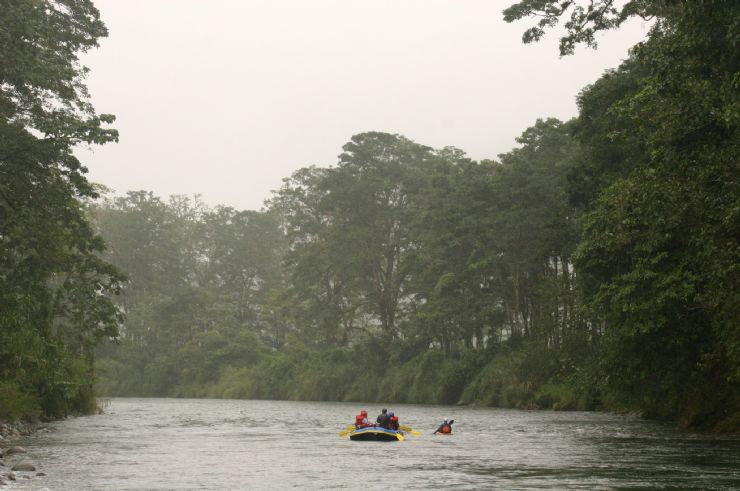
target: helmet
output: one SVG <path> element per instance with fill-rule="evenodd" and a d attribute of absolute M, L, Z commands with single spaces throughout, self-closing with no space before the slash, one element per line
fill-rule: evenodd
<path fill-rule="evenodd" d="M 364 410 L 364 409 L 360 411 L 360 414 L 364 416 L 366 416 L 368 414 L 367 410 Z"/>
<path fill-rule="evenodd" d="M 389 417 L 393 417 L 394 416 L 394 412 L 389 412 L 388 415 Z"/>
<path fill-rule="evenodd" d="M 444 422 L 447 422 L 448 420 L 448 418 L 444 418 Z"/>
<path fill-rule="evenodd" d="M 384 407 L 382 410 L 382 413 L 386 413 L 387 411 L 386 407 L 385 409 Z"/>

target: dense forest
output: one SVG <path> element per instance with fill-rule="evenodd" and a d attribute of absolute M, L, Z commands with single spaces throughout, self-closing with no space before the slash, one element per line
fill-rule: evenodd
<path fill-rule="evenodd" d="M 106 127 L 115 120 L 112 115 L 95 114 L 84 85 L 84 69 L 79 65 L 78 54 L 97 46 L 97 40 L 107 32 L 92 4 L 86 1 L 46 2 L 13 0 L 0 2 L 0 418 L 56 416 L 95 409 L 93 358 L 97 342 L 117 335 L 122 315 L 109 297 L 121 288 L 124 275 L 98 255 L 104 248 L 104 240 L 95 233 L 85 215 L 84 203 L 98 196 L 85 177 L 86 169 L 72 152 L 76 145 L 101 144 L 117 140 L 117 132 Z"/>
<path fill-rule="evenodd" d="M 286 179 L 260 212 L 207 206 L 196 197 L 174 196 L 164 199 L 144 190 L 117 196 L 88 182 L 71 150 L 76 144 L 116 140 L 110 115 L 97 115 L 87 101 L 75 53 L 91 48 L 106 31 L 89 1 L 71 1 L 56 15 L 37 9 L 34 2 L 17 0 L 0 18 L 4 37 L 0 46 L 0 174 L 0 418 L 38 413 L 53 416 L 91 409 L 95 366 L 99 391 L 105 395 L 383 401 L 541 408 L 633 411 L 695 427 L 731 430 L 740 428 L 740 195 L 739 3 L 731 1 L 629 1 L 619 10 L 608 0 L 587 3 L 523 0 L 503 11 L 507 21 L 537 17 L 523 41 L 536 41 L 563 17 L 567 30 L 560 42 L 561 55 L 572 54 L 578 44 L 596 45 L 596 34 L 636 16 L 653 19 L 650 34 L 623 61 L 577 95 L 579 114 L 573 120 L 540 119 L 521 133 L 515 149 L 492 160 L 472 161 L 458 148 L 433 149 L 396 134 L 369 132 L 352 136 L 333 165 L 302 168 Z M 33 43 L 21 41 L 27 29 L 37 34 Z"/>

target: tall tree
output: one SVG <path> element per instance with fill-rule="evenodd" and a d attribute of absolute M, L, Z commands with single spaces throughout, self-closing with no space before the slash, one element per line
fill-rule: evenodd
<path fill-rule="evenodd" d="M 218 289 L 230 302 L 233 314 L 239 323 L 271 340 L 274 345 L 279 346 L 283 335 L 278 327 L 272 324 L 271 295 L 282 287 L 280 262 L 285 252 L 285 242 L 275 214 L 253 211 L 239 211 L 226 207 L 219 207 L 215 211 L 205 214 L 202 219 L 203 240 L 204 246 L 201 251 L 209 272 L 208 278 L 210 285 Z"/>
<path fill-rule="evenodd" d="M 419 172 L 436 158 L 430 148 L 419 145 L 398 135 L 373 132 L 356 135 L 345 145 L 337 166 L 327 169 L 305 168 L 293 175 L 271 203 L 285 217 L 287 233 L 291 246 L 288 257 L 294 285 L 304 285 L 297 291 L 312 292 L 305 305 L 312 310 L 316 308 L 314 319 L 322 319 L 320 330 L 333 343 L 344 344 L 350 331 L 359 328 L 377 329 L 386 336 L 398 336 L 398 320 L 409 280 L 407 258 L 411 245 L 409 231 L 411 220 L 410 202 Z"/>
<path fill-rule="evenodd" d="M 570 256 L 577 241 L 576 218 L 575 209 L 568 204 L 565 177 L 571 167 L 576 147 L 570 133 L 570 127 L 555 119 L 539 120 L 516 140 L 523 146 L 501 156 L 501 162 L 494 177 L 495 208 L 492 212 L 492 224 L 497 233 L 493 241 L 500 253 L 498 261 L 501 280 L 505 282 L 504 298 L 514 330 L 531 336 L 548 345 L 558 345 L 563 330 L 570 328 L 575 314 L 571 283 L 572 273 Z"/>
<path fill-rule="evenodd" d="M 284 260 L 289 278 L 289 283 L 283 299 L 298 330 L 298 334 L 304 342 L 333 345 L 345 345 L 353 330 L 357 329 L 356 321 L 360 300 L 350 273 L 343 265 L 350 251 L 341 249 L 331 238 L 330 231 L 335 219 L 323 203 L 330 191 L 324 184 L 329 170 L 313 167 L 298 170 L 289 178 L 284 179 L 284 184 L 270 202 L 270 207 L 282 220 L 282 224 L 289 246 Z"/>
<path fill-rule="evenodd" d="M 509 21 L 538 13 L 545 16 L 529 35 L 536 40 L 545 26 L 553 25 L 566 10 L 572 9 L 566 37 L 561 42 L 561 53 L 570 53 L 577 42 L 592 44 L 595 31 L 615 27 L 632 15 L 656 17 L 648 39 L 634 48 L 633 60 L 583 93 L 580 123 L 588 160 L 583 169 L 603 167 L 605 154 L 616 159 L 616 170 L 596 186 L 596 200 L 583 200 L 591 211 L 586 218 L 584 239 L 578 248 L 577 261 L 591 310 L 606 323 L 609 343 L 603 365 L 609 375 L 606 386 L 624 405 L 696 425 L 711 424 L 740 415 L 738 316 L 738 216 L 740 199 L 739 132 L 740 99 L 737 95 L 737 74 L 740 69 L 740 54 L 737 49 L 739 3 L 725 0 L 672 2 L 631 0 L 619 11 L 607 0 L 581 6 L 576 2 L 537 2 L 525 0 L 505 11 Z M 602 97 L 604 87 L 619 97 Z M 601 116 L 588 120 L 594 108 Z"/>
<path fill-rule="evenodd" d="M 347 263 L 366 301 L 369 312 L 376 316 L 384 333 L 395 336 L 399 311 L 409 277 L 406 259 L 411 246 L 409 228 L 411 223 L 410 208 L 414 186 L 415 170 L 425 169 L 435 158 L 431 148 L 420 145 L 398 135 L 373 132 L 354 136 L 344 147 L 337 167 L 329 172 L 326 186 L 331 190 L 325 202 L 335 218 L 332 237 L 344 250 L 353 251 L 352 261 Z"/>
<path fill-rule="evenodd" d="M 20 388 L 36 397 L 47 415 L 62 415 L 72 410 L 87 409 L 92 399 L 91 346 L 102 337 L 115 335 L 120 316 L 105 295 L 117 290 L 122 275 L 96 255 L 103 249 L 103 241 L 94 234 L 85 219 L 80 199 L 93 198 L 97 195 L 84 176 L 86 170 L 71 151 L 77 144 L 100 144 L 116 140 L 117 132 L 104 126 L 114 120 L 111 115 L 97 115 L 90 103 L 84 83 L 85 68 L 79 64 L 78 54 L 96 46 L 98 39 L 107 33 L 92 2 L 85 0 L 49 1 L 7 0 L 0 5 L 0 305 L 0 370 L 5 380 L 16 380 Z M 74 360 L 82 351 L 86 369 L 80 371 Z"/>

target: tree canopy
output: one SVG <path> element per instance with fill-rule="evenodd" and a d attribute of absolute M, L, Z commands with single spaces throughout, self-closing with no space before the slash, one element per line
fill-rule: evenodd
<path fill-rule="evenodd" d="M 561 55 L 573 54 L 579 44 L 596 47 L 598 34 L 636 16 L 653 20 L 649 36 L 631 50 L 626 60 L 577 94 L 578 116 L 569 121 L 540 118 L 522 132 L 511 152 L 477 162 L 455 147 L 432 148 L 397 134 L 374 131 L 352 135 L 336 162 L 299 169 L 286 179 L 261 211 L 206 206 L 197 196 L 159 197 L 145 190 L 115 196 L 88 182 L 73 147 L 116 141 L 112 115 L 97 114 L 89 101 L 78 54 L 94 47 L 106 31 L 91 1 L 8 0 L 0 3 L 0 413 L 0 418 L 34 414 L 52 417 L 92 409 L 96 366 L 100 390 L 109 395 L 191 396 L 460 403 L 533 408 L 629 410 L 698 427 L 732 430 L 740 425 L 740 192 L 737 22 L 740 4 L 727 0 L 686 1 L 520 0 L 503 11 L 507 22 L 536 17 L 523 41 L 536 41 L 563 20 L 566 32 L 559 42 Z"/>
<path fill-rule="evenodd" d="M 84 82 L 85 68 L 79 64 L 78 54 L 94 47 L 106 31 L 92 2 L 79 0 L 55 1 L 8 0 L 0 8 L 0 305 L 0 370 L 1 378 L 0 417 L 22 412 L 56 416 L 72 411 L 89 410 L 92 403 L 92 348 L 100 339 L 116 335 L 120 314 L 107 295 L 117 291 L 123 276 L 118 270 L 98 257 L 105 243 L 90 227 L 84 215 L 84 201 L 97 195 L 85 176 L 86 170 L 72 152 L 76 144 L 104 144 L 117 138 L 116 131 L 105 127 L 114 117 L 96 114 L 89 101 Z"/>

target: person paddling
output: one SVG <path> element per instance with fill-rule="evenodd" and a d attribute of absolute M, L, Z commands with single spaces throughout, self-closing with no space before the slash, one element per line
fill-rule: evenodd
<path fill-rule="evenodd" d="M 433 434 L 439 433 L 446 434 L 451 434 L 452 432 L 452 427 L 451 427 L 454 422 L 454 420 L 448 420 L 448 418 L 444 418 L 444 420 L 442 423 Z"/>
<path fill-rule="evenodd" d="M 387 427 L 387 424 L 389 420 L 389 416 L 386 408 L 383 408 L 380 415 L 379 414 L 376 420 L 377 425 L 378 425 L 382 427 Z"/>
<path fill-rule="evenodd" d="M 369 422 L 367 416 L 368 415 L 367 411 L 363 409 L 355 418 L 355 425 L 357 429 L 369 426 Z"/>

